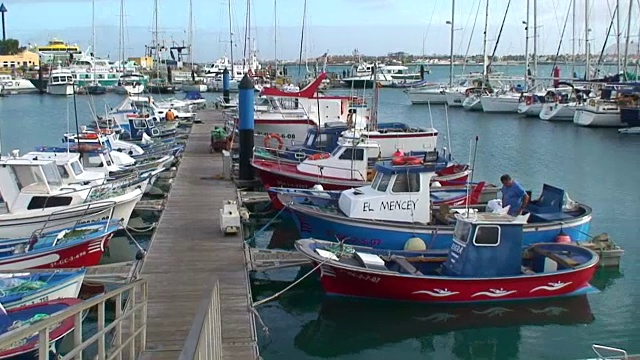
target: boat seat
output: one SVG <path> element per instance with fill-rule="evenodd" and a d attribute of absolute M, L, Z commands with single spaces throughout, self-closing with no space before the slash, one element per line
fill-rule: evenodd
<path fill-rule="evenodd" d="M 415 275 L 424 275 L 419 271 L 403 257 L 392 255 L 390 259 L 399 265 L 399 266 L 410 274 Z"/>
<path fill-rule="evenodd" d="M 540 255 L 548 258 L 568 268 L 573 268 L 580 265 L 581 263 L 577 261 L 570 258 L 564 257 L 550 251 L 542 249 L 542 248 L 534 246 L 530 250 Z"/>

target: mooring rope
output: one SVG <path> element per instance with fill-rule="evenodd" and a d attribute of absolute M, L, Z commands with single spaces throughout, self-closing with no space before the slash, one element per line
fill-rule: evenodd
<path fill-rule="evenodd" d="M 146 253 L 145 249 L 141 246 L 129 231 L 127 227 L 123 225 L 123 229 L 128 237 L 132 240 L 140 252 L 145 253 Z"/>
<path fill-rule="evenodd" d="M 127 229 L 132 231 L 135 232 L 141 233 L 144 232 L 148 232 L 154 229 L 157 225 L 157 223 L 153 223 L 146 227 L 139 227 L 139 228 L 131 226 L 127 226 Z"/>
<path fill-rule="evenodd" d="M 283 213 L 286 208 L 287 207 L 283 207 L 275 216 L 266 223 L 263 227 L 258 230 L 254 232 L 253 237 L 252 235 L 250 239 L 245 240 L 246 242 L 250 242 L 255 240 L 257 235 L 265 231 L 269 228 L 268 227 L 272 225 L 275 220 L 279 217 L 281 213 Z"/>

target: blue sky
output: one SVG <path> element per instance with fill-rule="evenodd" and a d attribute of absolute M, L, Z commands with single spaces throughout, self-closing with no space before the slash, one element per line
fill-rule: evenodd
<path fill-rule="evenodd" d="M 308 0 L 306 38 L 309 57 L 316 57 L 327 51 L 331 54 L 349 54 L 357 47 L 362 54 L 381 55 L 395 51 L 404 51 L 418 54 L 422 53 L 424 38 L 425 54 L 449 53 L 449 26 L 444 22 L 451 19 L 451 0 Z M 7 9 L 7 36 L 19 38 L 22 43 L 43 44 L 53 36 L 84 47 L 89 45 L 91 37 L 91 0 L 3 0 Z M 195 26 L 194 55 L 196 61 L 210 61 L 228 52 L 228 21 L 226 0 L 193 0 Z M 298 58 L 304 0 L 277 0 L 277 52 L 279 58 L 294 59 Z M 465 53 L 478 7 L 480 1 L 480 10 L 469 53 L 481 53 L 484 21 L 484 0 L 458 0 L 456 6 L 454 50 L 461 55 Z M 145 43 L 151 42 L 151 32 L 153 0 L 125 0 L 126 14 L 127 56 L 143 55 Z M 570 1 L 538 0 L 539 53 L 555 53 Z M 116 57 L 118 43 L 119 15 L 119 0 L 96 0 L 97 55 Z M 252 33 L 261 58 L 274 58 L 274 0 L 252 0 Z M 524 53 L 525 33 L 522 22 L 526 17 L 526 0 L 512 0 L 497 54 Z M 188 22 L 188 0 L 160 0 L 160 25 L 162 38 L 179 42 L 185 39 Z M 591 0 L 592 54 L 600 51 L 616 0 Z M 241 55 L 246 9 L 246 0 L 232 0 L 236 56 Z M 490 13 L 489 40 L 495 40 L 509 0 L 490 0 Z M 578 39 L 584 39 L 584 0 L 577 0 Z M 561 52 L 571 52 L 571 12 Z M 634 3 L 631 32 L 636 37 L 638 32 L 638 6 Z M 626 25 L 628 0 L 621 0 L 623 32 Z M 488 47 L 493 50 L 493 42 Z"/>

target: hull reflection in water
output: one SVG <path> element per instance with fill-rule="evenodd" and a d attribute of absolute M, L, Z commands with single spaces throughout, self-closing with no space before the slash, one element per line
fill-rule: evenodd
<path fill-rule="evenodd" d="M 442 346 L 433 346 L 430 336 L 452 332 L 455 339 L 452 352 L 461 358 L 489 358 L 502 359 L 519 357 L 520 326 L 566 325 L 591 323 L 594 319 L 586 296 L 540 301 L 529 301 L 475 305 L 443 305 L 429 306 L 407 303 L 376 302 L 336 297 L 326 297 L 322 305 L 318 318 L 305 324 L 295 339 L 295 346 L 310 356 L 329 358 L 356 353 L 364 350 L 378 348 L 386 344 L 415 339 L 422 345 L 421 353 L 433 352 Z"/>

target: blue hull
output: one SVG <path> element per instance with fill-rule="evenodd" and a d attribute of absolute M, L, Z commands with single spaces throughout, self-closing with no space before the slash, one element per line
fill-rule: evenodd
<path fill-rule="evenodd" d="M 403 250 L 407 240 L 413 237 L 418 237 L 424 241 L 428 249 L 447 251 L 452 245 L 453 226 L 430 226 L 418 225 L 414 227 L 410 224 L 390 225 L 379 223 L 354 221 L 343 217 L 337 218 L 308 212 L 304 213 L 298 210 L 289 208 L 302 238 L 313 238 L 331 241 L 343 240 L 348 244 L 365 246 L 382 249 L 397 250 Z M 575 218 L 577 219 L 563 222 L 528 224 L 524 226 L 523 245 L 527 246 L 542 242 L 553 242 L 560 231 L 570 236 L 573 241 L 587 241 L 590 227 L 591 215 Z"/>

